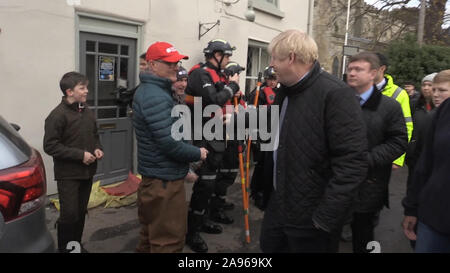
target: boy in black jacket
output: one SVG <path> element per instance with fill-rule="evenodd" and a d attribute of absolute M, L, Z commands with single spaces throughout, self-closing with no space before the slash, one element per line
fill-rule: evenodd
<path fill-rule="evenodd" d="M 450 184 L 449 182 L 450 172 L 448 167 L 450 163 L 450 144 L 449 140 L 450 130 L 450 102 L 448 99 L 450 96 L 450 70 L 444 70 L 437 74 L 433 81 L 433 97 L 434 103 L 438 108 L 434 115 L 425 141 L 423 150 L 417 163 L 411 183 L 407 189 L 407 195 L 402 202 L 404 209 L 403 229 L 407 238 L 411 240 L 416 240 L 415 251 L 421 253 L 428 253 L 441 252 L 450 253 L 450 218 L 448 213 L 450 206 Z"/>
<path fill-rule="evenodd" d="M 88 80 L 86 76 L 76 72 L 69 72 L 64 75 L 60 82 L 60 88 L 64 95 L 61 102 L 49 115 L 45 120 L 44 151 L 53 157 L 55 178 L 57 185 L 61 209 L 57 224 L 58 251 L 67 252 L 67 242 L 78 241 L 82 250 L 81 242 L 88 202 L 92 185 L 92 180 L 97 168 L 97 160 L 102 158 L 103 154 L 98 135 L 96 121 L 94 114 L 86 105 Z"/>

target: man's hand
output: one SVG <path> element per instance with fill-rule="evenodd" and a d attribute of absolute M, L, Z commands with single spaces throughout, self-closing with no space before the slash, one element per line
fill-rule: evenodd
<path fill-rule="evenodd" d="M 232 81 L 236 83 L 237 84 L 239 84 L 239 75 L 240 74 L 236 73 L 232 76 L 229 76 L 228 78 L 229 82 L 233 82 Z M 233 95 L 236 97 L 240 97 L 242 96 L 242 92 L 239 90 Z"/>
<path fill-rule="evenodd" d="M 205 160 L 207 156 L 208 152 L 208 151 L 207 149 L 202 147 L 201 149 L 200 147 L 201 156 L 201 160 Z"/>
<path fill-rule="evenodd" d="M 401 168 L 402 167 L 396 164 L 392 164 L 392 170 L 397 170 Z"/>
<path fill-rule="evenodd" d="M 94 152 L 96 158 L 98 159 L 102 159 L 104 155 L 103 151 L 99 149 L 96 149 Z"/>
<path fill-rule="evenodd" d="M 198 176 L 196 173 L 189 171 L 185 178 L 184 178 L 186 182 L 191 183 L 193 183 L 197 181 L 199 177 Z"/>
<path fill-rule="evenodd" d="M 416 240 L 417 238 L 415 231 L 415 229 L 417 222 L 417 217 L 411 216 L 405 216 L 402 224 L 404 233 L 406 237 L 410 240 Z"/>
<path fill-rule="evenodd" d="M 96 157 L 90 153 L 86 151 L 84 153 L 83 163 L 86 165 L 88 165 L 92 163 L 96 160 Z"/>

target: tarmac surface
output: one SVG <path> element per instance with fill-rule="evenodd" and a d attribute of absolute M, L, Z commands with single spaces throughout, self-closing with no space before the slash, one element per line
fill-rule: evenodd
<path fill-rule="evenodd" d="M 135 203 L 128 206 L 117 208 L 109 208 L 97 207 L 89 210 L 83 236 L 83 246 L 91 253 L 133 253 L 138 242 L 140 226 L 137 216 L 137 207 Z M 245 241 L 244 220 L 242 208 L 242 194 L 239 176 L 235 183 L 229 188 L 227 199 L 235 204 L 234 210 L 227 212 L 236 220 L 230 225 L 222 225 L 225 231 L 221 234 L 215 235 L 200 233 L 209 246 L 209 253 L 261 253 L 259 242 L 260 229 L 264 213 L 254 206 L 252 201 L 250 205 L 249 220 L 251 242 L 248 245 Z M 380 244 L 382 253 L 412 253 L 408 241 L 403 234 L 401 223 L 403 216 L 401 201 L 405 194 L 406 186 L 407 168 L 405 167 L 393 172 L 390 183 L 390 209 L 385 208 L 381 213 L 379 224 L 375 231 L 375 238 Z M 56 234 L 55 223 L 58 217 L 59 213 L 53 205 L 49 204 L 46 209 L 48 227 L 56 243 Z M 341 241 L 340 248 L 340 253 L 352 253 L 351 242 Z M 186 184 L 187 199 L 190 199 L 192 184 Z M 192 253 L 189 247 L 185 246 L 183 253 Z"/>

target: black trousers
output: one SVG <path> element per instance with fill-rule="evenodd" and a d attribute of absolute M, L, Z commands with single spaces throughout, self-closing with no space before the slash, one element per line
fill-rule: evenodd
<path fill-rule="evenodd" d="M 254 170 L 253 174 L 251 178 L 250 188 L 252 194 L 256 194 L 258 192 L 262 192 L 263 190 L 263 173 L 262 169 L 264 168 L 264 156 L 263 152 L 260 151 L 260 146 L 256 144 L 252 144 L 252 151 L 255 164 Z"/>
<path fill-rule="evenodd" d="M 374 241 L 374 231 L 376 219 L 379 211 L 374 212 L 360 213 L 353 213 L 353 220 L 351 224 L 352 232 L 353 253 L 369 253 L 369 250 L 366 249 L 367 245 L 370 241 Z"/>
<path fill-rule="evenodd" d="M 260 239 L 260 244 L 261 250 L 265 253 L 337 253 L 339 249 L 339 237 L 341 229 L 338 231 L 330 233 L 317 229 L 313 225 L 302 227 L 287 226 L 276 204 L 274 196 L 277 192 L 273 191 L 267 207 L 265 213 L 262 225 Z"/>
<path fill-rule="evenodd" d="M 215 185 L 215 191 L 214 189 L 215 196 L 225 198 L 227 193 L 227 189 L 233 184 L 236 178 L 239 171 L 239 164 L 238 145 L 238 141 L 228 141 L 226 149 L 223 155 Z"/>
<path fill-rule="evenodd" d="M 215 196 L 219 198 L 224 198 L 226 197 L 228 188 L 232 185 L 236 179 L 238 172 L 233 169 L 225 169 L 221 168 L 218 173 L 216 180 L 214 192 Z"/>
<path fill-rule="evenodd" d="M 199 178 L 194 184 L 189 206 L 188 221 L 188 226 L 187 233 L 190 234 L 200 231 L 210 209 L 210 205 L 212 196 L 215 191 L 216 183 L 220 166 L 223 156 L 223 152 L 221 153 L 210 149 L 207 159 L 197 171 Z"/>
<path fill-rule="evenodd" d="M 193 190 L 190 203 L 190 210 L 196 211 L 200 213 L 208 208 L 211 197 L 214 192 L 215 188 L 215 184 L 218 174 L 221 162 L 223 158 L 223 153 L 212 151 L 210 151 L 206 160 L 198 170 L 196 171 L 199 177 L 198 181 L 194 183 Z"/>
<path fill-rule="evenodd" d="M 60 204 L 60 215 L 57 222 L 58 228 L 58 246 L 60 250 L 65 248 L 68 242 L 73 241 L 77 241 L 81 243 L 82 234 L 84 229 L 85 220 L 85 216 L 87 212 L 87 208 L 92 187 L 92 179 L 80 180 L 57 180 L 57 186 Z"/>

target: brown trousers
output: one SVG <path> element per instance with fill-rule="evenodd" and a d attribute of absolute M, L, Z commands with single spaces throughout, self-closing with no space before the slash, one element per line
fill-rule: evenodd
<path fill-rule="evenodd" d="M 185 194 L 184 179 L 173 181 L 163 181 L 159 179 L 144 177 L 143 178 L 138 190 L 138 212 L 139 220 L 142 226 L 140 233 L 140 241 L 136 249 L 137 252 L 158 253 L 177 253 L 182 252 L 185 242 L 185 237 L 187 229 L 187 207 Z"/>

